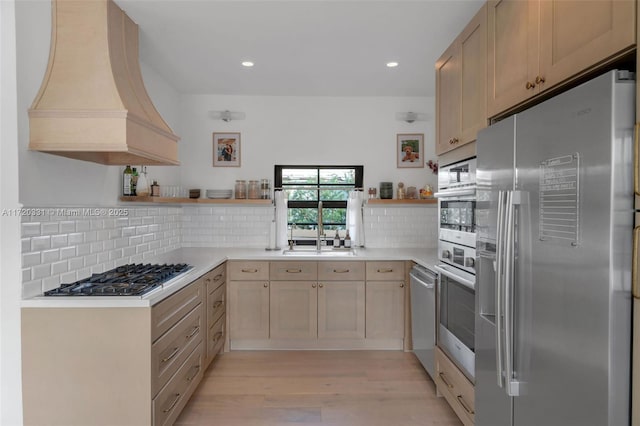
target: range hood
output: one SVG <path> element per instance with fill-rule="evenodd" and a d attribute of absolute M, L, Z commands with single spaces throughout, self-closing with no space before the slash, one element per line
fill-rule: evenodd
<path fill-rule="evenodd" d="M 52 0 L 52 34 L 49 61 L 42 85 L 29 111 L 30 135 L 29 149 L 72 158 L 110 165 L 140 164 L 149 165 L 179 165 L 177 143 L 179 139 L 158 113 L 145 89 L 138 60 L 138 26 L 111 0 Z"/>

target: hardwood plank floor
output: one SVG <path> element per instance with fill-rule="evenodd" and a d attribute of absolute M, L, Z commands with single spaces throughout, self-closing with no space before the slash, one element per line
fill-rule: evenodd
<path fill-rule="evenodd" d="M 284 425 L 301 424 L 308 426 L 318 425 L 347 426 L 458 426 L 462 424 L 443 398 L 436 397 L 434 384 L 413 354 L 399 351 L 232 351 L 218 356 L 206 372 L 203 380 L 175 424 L 181 426 L 211 425 L 232 426 Z"/>

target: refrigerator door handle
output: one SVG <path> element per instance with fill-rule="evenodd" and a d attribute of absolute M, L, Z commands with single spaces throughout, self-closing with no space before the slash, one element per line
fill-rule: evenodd
<path fill-rule="evenodd" d="M 640 226 L 635 226 L 633 233 L 633 243 L 632 278 L 632 294 L 635 299 L 640 299 L 640 277 L 638 276 L 639 272 L 640 252 Z"/>
<path fill-rule="evenodd" d="M 501 389 L 503 386 L 503 355 L 502 332 L 502 276 L 504 250 L 504 231 L 505 191 L 498 191 L 497 228 L 497 234 L 495 286 L 495 317 L 496 351 L 496 362 L 497 384 Z"/>
<path fill-rule="evenodd" d="M 504 341 L 505 363 L 506 391 L 508 396 L 519 396 L 519 381 L 514 380 L 514 363 L 513 359 L 514 349 L 514 300 L 513 296 L 514 280 L 515 259 L 514 244 L 516 231 L 515 228 L 515 208 L 516 204 L 520 204 L 520 193 L 517 191 L 509 191 L 506 197 L 506 201 L 505 262 L 504 293 Z"/>
<path fill-rule="evenodd" d="M 639 170 L 640 162 L 640 151 L 639 153 L 640 145 L 640 134 L 640 123 L 635 123 L 634 128 L 634 191 L 636 196 L 640 196 L 640 168 Z"/>

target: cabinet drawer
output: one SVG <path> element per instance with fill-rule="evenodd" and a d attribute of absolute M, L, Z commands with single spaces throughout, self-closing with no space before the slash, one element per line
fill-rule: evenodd
<path fill-rule="evenodd" d="M 224 264 L 220 265 L 205 275 L 204 279 L 206 287 L 207 294 L 210 294 L 223 284 L 225 283 L 226 279 L 226 268 Z"/>
<path fill-rule="evenodd" d="M 222 285 L 215 290 L 207 296 L 207 323 L 212 324 L 220 318 L 225 311 L 225 294 L 226 286 Z"/>
<path fill-rule="evenodd" d="M 218 321 L 211 325 L 207 332 L 207 359 L 209 363 L 213 359 L 219 352 L 224 342 L 225 318 L 221 317 Z"/>
<path fill-rule="evenodd" d="M 474 386 L 460 371 L 446 355 L 438 348 L 436 348 L 435 360 L 436 364 L 436 373 L 435 382 L 439 390 L 443 395 L 461 420 L 466 426 L 473 425 L 474 421 Z"/>
<path fill-rule="evenodd" d="M 153 400 L 152 404 L 153 420 L 153 425 L 157 426 L 172 425 L 188 401 L 198 384 L 202 378 L 204 369 L 202 355 L 202 346 L 198 345 L 190 354 L 186 362 L 184 362 L 176 373 L 167 384 Z"/>
<path fill-rule="evenodd" d="M 366 280 L 375 280 L 379 281 L 398 280 L 403 281 L 405 277 L 404 266 L 404 261 L 377 261 L 375 262 L 366 262 Z"/>
<path fill-rule="evenodd" d="M 152 342 L 154 342 L 203 300 L 203 286 L 204 278 L 200 278 L 193 283 L 156 305 L 152 309 Z"/>
<path fill-rule="evenodd" d="M 180 366 L 191 352 L 202 340 L 204 328 L 202 304 L 201 303 L 156 342 L 152 346 L 152 392 L 154 396 L 165 384 Z"/>
<path fill-rule="evenodd" d="M 327 262 L 323 261 L 318 263 L 318 280 L 331 281 L 363 281 L 365 278 L 365 262 L 357 262 L 329 261 Z"/>
<path fill-rule="evenodd" d="M 230 280 L 244 281 L 259 280 L 269 280 L 269 262 L 263 261 L 233 261 L 228 263 L 228 272 Z"/>
<path fill-rule="evenodd" d="M 270 280 L 287 281 L 293 280 L 298 281 L 313 281 L 317 280 L 317 262 L 309 261 L 284 261 L 280 262 L 270 262 Z"/>

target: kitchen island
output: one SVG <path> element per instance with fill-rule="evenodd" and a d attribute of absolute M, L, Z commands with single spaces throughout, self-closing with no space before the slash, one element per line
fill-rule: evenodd
<path fill-rule="evenodd" d="M 140 297 L 105 296 L 97 297 L 36 297 L 23 301 L 23 369 L 25 424 L 171 424 L 175 420 L 202 378 L 205 370 L 217 352 L 223 349 L 285 348 L 328 349 L 348 348 L 363 349 L 410 349 L 410 318 L 407 274 L 412 261 L 430 268 L 436 261 L 436 251 L 432 249 L 356 249 L 353 254 L 333 256 L 327 259 L 312 252 L 293 256 L 257 249 L 195 248 L 176 249 L 148 261 L 154 263 L 187 263 L 194 266 L 189 272 Z M 242 296 L 233 290 L 255 282 L 258 291 L 266 291 L 267 301 L 267 333 L 264 338 L 233 338 L 235 324 L 249 316 L 251 311 L 238 311 L 238 301 L 252 300 L 253 288 Z M 299 312 L 299 301 L 309 301 L 317 307 L 312 316 L 313 336 L 296 334 L 301 327 L 292 327 L 291 312 Z M 317 306 L 325 306 L 331 320 L 344 316 L 346 323 L 357 323 L 355 334 L 327 326 L 327 315 L 323 316 Z M 242 280 L 242 274 L 258 273 L 256 265 L 267 268 L 266 280 Z M 367 269 L 366 287 L 368 299 L 376 304 L 367 305 L 367 335 L 365 339 L 364 309 L 365 265 Z M 350 320 L 348 297 L 355 294 L 354 304 L 359 320 Z M 320 292 L 339 289 L 332 299 Z M 351 276 L 351 269 L 362 269 L 362 276 Z M 332 273 L 345 275 L 338 280 L 330 278 Z M 322 273 L 322 265 L 332 267 Z"/>

